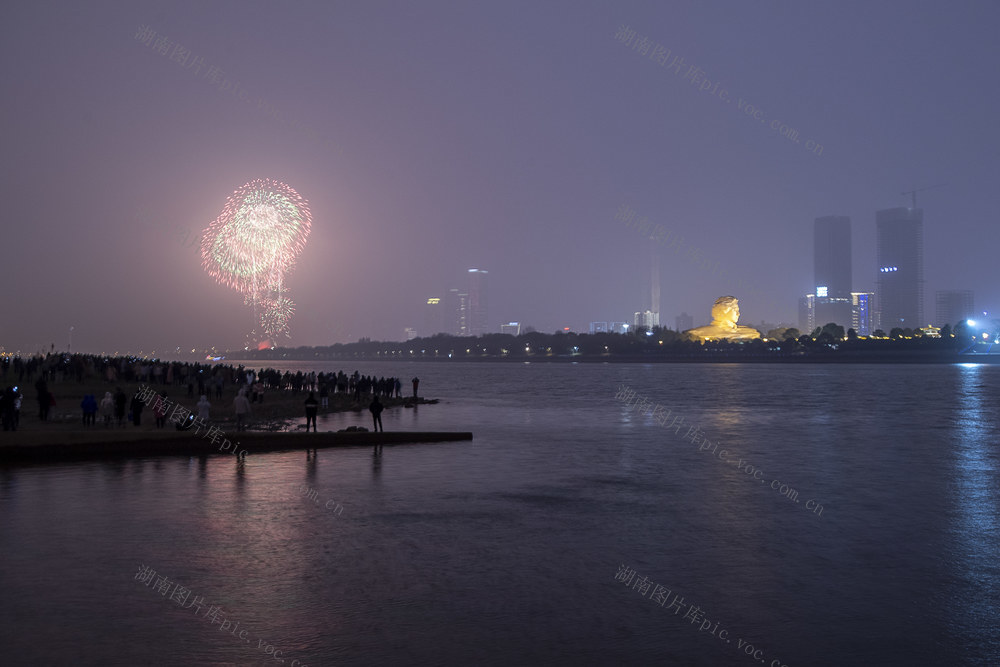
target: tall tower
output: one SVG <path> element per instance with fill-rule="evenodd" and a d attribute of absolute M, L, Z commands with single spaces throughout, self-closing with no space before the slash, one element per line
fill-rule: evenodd
<path fill-rule="evenodd" d="M 923 306 L 924 297 L 923 254 L 923 209 L 904 207 L 876 211 L 877 241 L 877 260 L 879 272 L 876 291 L 881 314 L 881 328 L 887 332 L 894 328 L 917 328 L 925 324 Z"/>
<path fill-rule="evenodd" d="M 651 300 L 650 311 L 655 314 L 656 326 L 659 326 L 660 300 L 660 284 L 659 261 L 659 247 L 655 245 L 650 245 L 651 249 Z"/>
<path fill-rule="evenodd" d="M 845 216 L 827 216 L 814 219 L 814 276 L 815 298 L 813 305 L 815 326 L 822 326 L 830 322 L 834 322 L 846 328 L 850 327 L 852 318 L 851 287 L 852 275 L 851 232 L 850 218 Z"/>
<path fill-rule="evenodd" d="M 469 316 L 467 321 L 468 329 L 468 335 L 479 336 L 489 332 L 488 324 L 487 271 L 473 268 L 468 270 L 469 278 L 468 305 Z"/>
<path fill-rule="evenodd" d="M 462 336 L 469 335 L 468 326 L 468 294 L 456 288 L 451 288 L 447 294 L 445 308 L 445 331 L 451 335 Z"/>
<path fill-rule="evenodd" d="M 815 310 L 815 294 L 810 294 L 799 298 L 798 312 L 799 318 L 799 329 L 802 334 L 810 334 L 814 329 L 816 325 Z"/>

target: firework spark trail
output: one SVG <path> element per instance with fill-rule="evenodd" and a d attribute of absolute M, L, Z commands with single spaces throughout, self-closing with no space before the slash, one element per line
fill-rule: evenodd
<path fill-rule="evenodd" d="M 270 179 L 256 179 L 239 188 L 228 198 L 222 213 L 204 232 L 201 246 L 203 267 L 220 283 L 243 293 L 265 335 L 272 338 L 282 334 L 288 337 L 288 326 L 295 305 L 284 295 L 283 280 L 302 251 L 311 229 L 311 216 L 307 202 L 289 185 Z"/>

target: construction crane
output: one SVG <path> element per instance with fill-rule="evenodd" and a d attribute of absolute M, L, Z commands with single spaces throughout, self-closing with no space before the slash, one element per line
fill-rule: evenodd
<path fill-rule="evenodd" d="M 908 191 L 902 192 L 901 195 L 912 195 L 912 208 L 915 209 L 917 208 L 916 203 L 916 193 L 928 190 L 935 188 L 942 187 L 947 185 L 947 183 L 941 183 L 943 184 L 938 184 Z"/>

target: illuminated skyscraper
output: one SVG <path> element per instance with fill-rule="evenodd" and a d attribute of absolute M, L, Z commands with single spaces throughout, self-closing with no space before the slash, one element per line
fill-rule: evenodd
<path fill-rule="evenodd" d="M 809 294 L 800 298 L 798 311 L 799 315 L 799 329 L 802 334 L 810 335 L 816 326 L 815 311 L 815 294 Z"/>
<path fill-rule="evenodd" d="M 874 305 L 874 294 L 867 292 L 854 292 L 851 294 L 852 304 L 852 313 L 851 326 L 859 336 L 870 336 L 875 329 L 879 328 L 875 318 Z"/>
<path fill-rule="evenodd" d="M 469 278 L 467 332 L 468 335 L 479 336 L 490 332 L 488 324 L 487 271 L 473 268 L 468 271 Z"/>
<path fill-rule="evenodd" d="M 468 307 L 469 297 L 467 293 L 461 291 L 456 288 L 450 289 L 446 298 L 445 309 L 445 331 L 452 335 L 462 336 L 469 335 L 468 324 Z"/>
<path fill-rule="evenodd" d="M 924 296 L 923 255 L 923 209 L 903 207 L 876 211 L 878 276 L 876 292 L 881 312 L 881 328 L 888 333 L 895 327 L 917 329 L 925 324 L 923 305 Z"/>

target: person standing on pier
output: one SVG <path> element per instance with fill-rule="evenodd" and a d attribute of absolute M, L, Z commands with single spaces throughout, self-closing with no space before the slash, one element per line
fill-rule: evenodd
<path fill-rule="evenodd" d="M 14 414 L 15 412 L 15 392 L 12 386 L 8 386 L 0 395 L 0 418 L 2 422 L 3 431 L 16 430 Z"/>
<path fill-rule="evenodd" d="M 118 427 L 124 427 L 126 414 L 127 400 L 127 396 L 119 386 L 114 396 L 115 407 L 114 412 Z"/>
<path fill-rule="evenodd" d="M 145 404 L 136 393 L 131 400 L 129 408 L 131 412 L 133 424 L 137 427 L 141 425 L 141 415 Z"/>
<path fill-rule="evenodd" d="M 306 427 L 306 431 L 308 434 L 310 422 L 312 424 L 313 432 L 317 432 L 316 420 L 318 407 L 318 403 L 313 392 L 310 392 L 307 399 L 305 401 L 305 407 L 307 422 Z"/>
<path fill-rule="evenodd" d="M 155 424 L 157 428 L 163 428 L 166 423 L 166 419 L 168 408 L 167 393 L 164 389 L 154 403 L 153 408 L 153 412 L 155 419 Z"/>
<path fill-rule="evenodd" d="M 37 398 L 39 406 L 39 419 L 46 422 L 50 406 L 50 398 L 47 384 L 44 374 L 36 381 L 35 385 L 37 392 Z"/>
<path fill-rule="evenodd" d="M 196 405 L 196 408 L 198 412 L 198 417 L 207 421 L 210 419 L 210 412 L 211 404 L 207 398 L 207 394 L 202 394 Z"/>
<path fill-rule="evenodd" d="M 419 377 L 415 377 L 412 379 L 413 397 L 413 398 L 417 398 L 418 394 Z"/>
<path fill-rule="evenodd" d="M 245 421 L 248 419 L 251 410 L 250 403 L 245 394 L 245 389 L 241 388 L 234 399 L 234 406 L 236 421 L 236 426 L 238 432 L 246 429 Z"/>
<path fill-rule="evenodd" d="M 112 420 L 114 413 L 114 408 L 115 404 L 112 392 L 105 392 L 105 396 L 100 403 L 100 409 L 102 417 L 102 420 L 106 428 L 110 428 L 112 424 Z"/>
<path fill-rule="evenodd" d="M 81 402 L 81 407 L 83 418 L 83 424 L 86 426 L 95 424 L 95 418 L 98 408 L 97 402 L 94 396 L 90 394 L 86 394 Z"/>
<path fill-rule="evenodd" d="M 384 407 L 380 402 L 376 393 L 369 407 L 369 411 L 371 412 L 373 419 L 373 431 L 376 432 L 380 431 L 384 432 L 384 428 L 382 426 L 381 414 L 384 408 Z"/>

